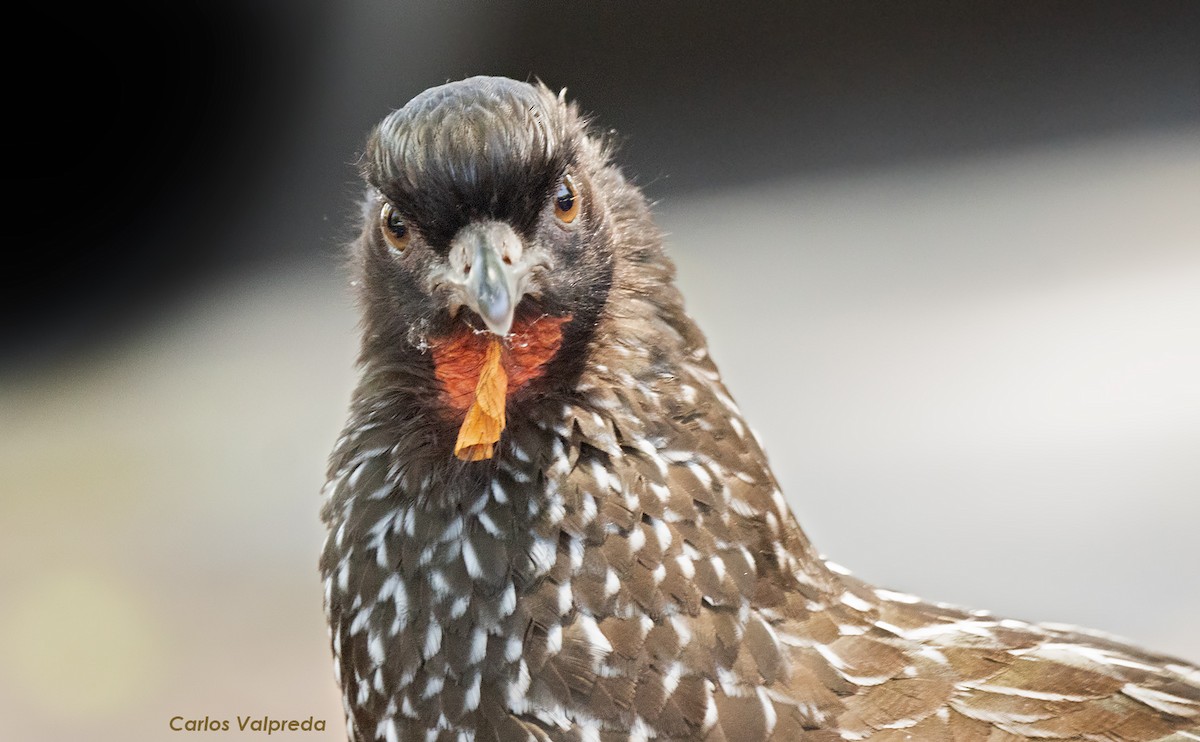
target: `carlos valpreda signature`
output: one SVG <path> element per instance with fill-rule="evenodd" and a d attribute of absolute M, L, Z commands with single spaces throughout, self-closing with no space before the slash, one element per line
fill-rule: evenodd
<path fill-rule="evenodd" d="M 265 716 L 236 716 L 232 719 L 211 717 L 193 718 L 178 715 L 170 718 L 168 725 L 173 732 L 228 732 L 232 731 L 262 733 L 268 735 L 278 732 L 326 732 L 326 720 L 311 716 L 303 719 L 282 719 Z"/>

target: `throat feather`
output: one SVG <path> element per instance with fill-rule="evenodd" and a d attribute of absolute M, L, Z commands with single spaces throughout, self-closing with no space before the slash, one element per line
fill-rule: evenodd
<path fill-rule="evenodd" d="M 489 344 L 494 336 L 484 332 L 477 332 L 463 323 L 458 330 L 447 336 L 434 340 L 431 344 L 436 377 L 442 386 L 443 398 L 449 407 L 459 413 L 465 413 L 474 402 L 476 388 L 487 357 Z M 571 316 L 557 317 L 543 315 L 532 319 L 516 322 L 509 336 L 502 341 L 501 362 L 508 379 L 507 393 L 508 397 L 543 375 L 549 362 L 555 357 L 562 343 L 563 325 L 570 320 Z"/>

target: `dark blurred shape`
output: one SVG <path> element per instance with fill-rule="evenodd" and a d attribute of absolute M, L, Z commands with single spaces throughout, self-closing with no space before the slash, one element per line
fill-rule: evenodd
<path fill-rule="evenodd" d="M 733 13 L 729 5 L 677 2 L 630 4 L 597 3 L 556 17 L 549 33 L 544 10 L 526 5 L 527 16 L 512 24 L 517 35 L 504 71 L 520 76 L 532 70 L 554 85 L 563 85 L 628 139 L 625 158 L 647 179 L 662 176 L 680 188 L 717 187 L 813 170 L 877 166 L 918 157 L 946 157 L 986 149 L 1200 122 L 1200 7 L 1194 3 L 1068 2 L 870 3 L 829 1 L 743 4 Z"/>
<path fill-rule="evenodd" d="M 181 3 L 150 4 L 124 17 L 106 6 L 31 5 L 18 33 L 35 51 L 24 74 L 13 75 L 10 91 L 18 168 L 16 203 L 4 266 L 4 309 L 0 327 L 0 363 L 37 362 L 106 340 L 127 321 L 155 313 L 179 294 L 247 257 L 232 237 L 272 179 L 290 143 L 288 121 L 300 114 L 316 61 L 310 42 L 319 18 L 310 3 L 289 3 L 287 12 L 254 3 Z"/>
<path fill-rule="evenodd" d="M 429 85 L 478 73 L 541 78 L 553 87 L 564 87 L 622 142 L 622 161 L 654 197 L 683 190 L 708 189 L 820 170 L 876 167 L 916 158 L 949 157 L 991 149 L 1200 125 L 1200 5 L 1190 2 L 752 3 L 736 6 L 682 2 L 494 5 L 287 2 L 154 4 L 120 26 L 109 10 L 37 10 L 20 32 L 61 66 L 32 62 L 12 95 L 20 160 L 18 222 L 31 231 L 11 240 L 3 274 L 10 287 L 0 331 L 0 369 L 41 365 L 94 345 L 221 271 L 334 253 L 350 218 L 354 159 L 369 125 Z"/>

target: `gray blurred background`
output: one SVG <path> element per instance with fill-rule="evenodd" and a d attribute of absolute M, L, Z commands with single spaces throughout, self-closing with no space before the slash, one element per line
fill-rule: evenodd
<path fill-rule="evenodd" d="M 678 2 L 526 5 L 275 2 L 160 3 L 134 12 L 37 10 L 18 30 L 38 53 L 10 65 L 11 168 L 0 352 L 0 740 L 170 740 L 169 718 L 325 718 L 334 740 L 343 730 L 320 607 L 318 493 L 354 378 L 356 320 L 340 258 L 359 192 L 353 162 L 372 123 L 426 87 L 479 72 L 540 79 L 567 92 L 621 137 L 621 162 L 656 202 L 691 310 L 705 328 L 729 386 L 764 440 L 789 500 L 820 550 L 867 579 L 924 596 L 1027 619 L 1085 624 L 1200 662 L 1200 66 L 1200 5 L 1185 2 L 757 3 L 722 6 Z"/>

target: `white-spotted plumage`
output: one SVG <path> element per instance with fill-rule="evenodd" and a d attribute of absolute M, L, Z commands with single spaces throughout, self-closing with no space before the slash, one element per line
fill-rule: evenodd
<path fill-rule="evenodd" d="M 1013 742 L 1030 739 L 1124 742 L 1200 740 L 1200 670 L 1186 662 L 1143 652 L 1099 633 L 997 618 L 866 585 L 816 554 L 787 507 L 757 439 L 724 386 L 697 327 L 687 318 L 643 196 L 622 177 L 576 110 L 543 88 L 509 81 L 474 79 L 428 91 L 380 125 L 363 162 L 374 193 L 357 250 L 365 308 L 362 374 L 348 424 L 332 455 L 323 515 L 329 529 L 321 565 L 337 679 L 342 686 L 349 736 L 355 740 L 585 741 L 644 740 Z M 454 407 L 435 364 L 437 300 L 404 283 L 420 261 L 435 261 L 439 219 L 499 219 L 531 203 L 526 232 L 526 255 L 548 234 L 575 242 L 548 256 L 537 299 L 566 313 L 562 348 L 529 386 L 508 397 L 506 427 L 491 459 L 463 463 L 451 453 L 463 410 Z M 567 168 L 586 200 L 576 227 L 557 225 L 547 194 L 520 189 L 537 179 L 540 166 L 551 186 Z M 379 198 L 413 215 L 414 244 L 400 257 L 380 247 Z"/>

